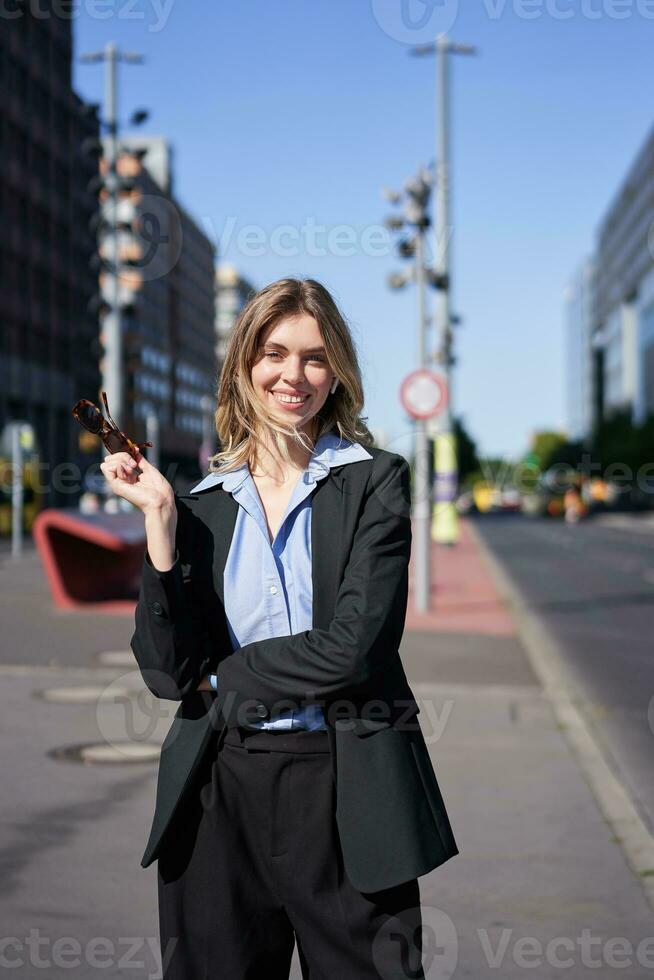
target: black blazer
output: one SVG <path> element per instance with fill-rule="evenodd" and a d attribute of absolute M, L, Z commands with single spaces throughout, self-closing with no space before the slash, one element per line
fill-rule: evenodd
<path fill-rule="evenodd" d="M 409 687 L 399 654 L 406 613 L 411 542 L 410 466 L 401 455 L 370 447 L 372 458 L 333 467 L 312 492 L 312 536 L 313 627 L 309 631 L 249 643 L 233 653 L 223 605 L 223 576 L 239 505 L 221 484 L 175 497 L 178 515 L 175 565 L 163 574 L 152 567 L 146 550 L 131 645 L 146 685 L 155 696 L 182 702 L 161 750 L 154 821 L 141 863 L 146 868 L 165 846 L 174 846 L 175 826 L 183 816 L 185 795 L 214 731 L 223 735 L 227 728 L 270 716 L 277 708 L 320 703 L 325 715 L 337 796 L 336 819 L 347 874 L 356 889 L 367 892 L 387 888 L 428 872 L 459 853 L 417 717 L 419 708 Z M 197 691 L 201 678 L 216 671 L 219 691 Z"/>

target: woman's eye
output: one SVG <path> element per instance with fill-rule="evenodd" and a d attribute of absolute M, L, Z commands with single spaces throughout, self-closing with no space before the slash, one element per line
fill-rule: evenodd
<path fill-rule="evenodd" d="M 312 360 L 320 362 L 325 364 L 325 358 L 319 355 L 313 355 L 309 357 L 308 356 L 307 360 Z M 267 357 L 271 357 L 275 358 L 277 357 L 281 357 L 280 352 L 270 351 L 266 355 Z"/>

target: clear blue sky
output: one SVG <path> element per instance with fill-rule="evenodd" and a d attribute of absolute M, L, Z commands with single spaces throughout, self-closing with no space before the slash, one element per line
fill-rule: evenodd
<path fill-rule="evenodd" d="M 434 68 L 432 58 L 409 58 L 407 48 L 447 29 L 453 39 L 479 46 L 479 56 L 453 59 L 452 200 L 454 307 L 466 321 L 458 331 L 454 402 L 483 453 L 501 455 L 522 453 L 533 429 L 565 425 L 562 295 L 567 279 L 593 244 L 596 227 L 652 122 L 654 3 L 643 0 L 491 0 L 405 0 L 411 21 L 402 19 L 402 0 L 183 0 L 78 0 L 74 29 L 76 54 L 96 50 L 110 40 L 146 56 L 146 65 L 120 68 L 122 119 L 139 105 L 153 112 L 143 131 L 169 137 L 176 153 L 176 193 L 229 260 L 259 287 L 284 275 L 314 275 L 332 291 L 351 324 L 362 359 L 369 425 L 386 429 L 391 450 L 409 452 L 412 427 L 398 400 L 401 378 L 416 365 L 415 290 L 389 293 L 385 275 L 403 264 L 387 246 L 372 251 L 364 234 L 391 210 L 379 193 L 383 185 L 397 186 L 434 157 Z M 103 68 L 76 64 L 73 83 L 82 97 L 99 101 L 103 92 Z M 284 225 L 300 229 L 316 225 L 315 240 L 300 230 L 288 256 L 280 254 L 273 235 Z M 238 233 L 248 225 L 261 226 L 266 243 L 260 256 L 239 245 Z M 328 245 L 326 234 L 342 224 L 353 230 L 352 255 Z"/>

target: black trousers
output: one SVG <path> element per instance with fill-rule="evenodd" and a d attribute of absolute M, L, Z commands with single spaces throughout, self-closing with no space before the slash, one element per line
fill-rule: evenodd
<path fill-rule="evenodd" d="M 326 731 L 264 731 L 230 728 L 222 739 L 217 732 L 161 848 L 158 864 L 159 923 L 164 980 L 287 980 L 296 941 L 304 980 L 424 980 L 421 949 L 422 927 L 418 879 L 370 894 L 355 890 L 345 873 L 335 819 L 335 788 Z"/>

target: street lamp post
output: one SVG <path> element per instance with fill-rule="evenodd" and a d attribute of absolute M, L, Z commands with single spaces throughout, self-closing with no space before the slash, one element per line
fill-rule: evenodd
<path fill-rule="evenodd" d="M 426 368 L 427 351 L 426 338 L 426 297 L 425 234 L 430 222 L 428 212 L 432 183 L 432 174 L 422 168 L 416 177 L 405 184 L 406 198 L 403 217 L 392 215 L 385 224 L 392 230 L 401 230 L 406 223 L 416 230 L 413 237 L 400 243 L 399 248 L 400 254 L 406 258 L 414 257 L 413 274 L 403 275 L 392 272 L 387 282 L 392 289 L 401 288 L 413 278 L 417 288 L 417 368 Z M 415 522 L 415 593 L 414 602 L 417 612 L 429 611 L 431 587 L 431 536 L 430 532 L 431 504 L 430 468 L 428 464 L 428 435 L 426 418 L 415 419 L 415 457 L 414 462 L 415 488 L 413 514 Z M 403 198 L 398 192 L 387 192 L 386 196 L 396 204 Z"/>
<path fill-rule="evenodd" d="M 108 42 L 103 51 L 80 56 L 81 63 L 105 63 L 105 118 L 104 123 L 107 133 L 105 145 L 105 156 L 107 171 L 104 183 L 108 194 L 109 204 L 109 244 L 107 260 L 109 283 L 107 293 L 108 303 L 103 322 L 103 345 L 105 349 L 102 375 L 102 387 L 106 391 L 113 418 L 121 426 L 124 422 L 124 400 L 123 331 L 120 295 L 118 224 L 118 201 L 119 179 L 117 165 L 119 153 L 118 86 L 117 63 L 142 64 L 144 59 L 141 55 L 120 51 L 114 42 Z M 148 114 L 141 111 L 139 119 L 134 121 L 143 122 Z"/>
<path fill-rule="evenodd" d="M 451 311 L 450 210 L 450 109 L 449 54 L 475 54 L 477 49 L 472 46 L 452 42 L 445 34 L 441 34 L 434 43 L 417 46 L 410 51 L 416 56 L 436 54 L 437 117 L 436 122 L 436 179 L 437 189 L 434 266 L 437 274 L 444 285 L 440 288 L 436 316 L 440 344 L 434 359 L 442 365 L 450 395 L 447 406 L 439 418 L 434 431 L 435 437 L 436 503 L 434 527 L 434 538 L 442 543 L 454 543 L 457 533 L 455 500 L 458 466 L 454 441 L 452 403 L 452 325 L 454 321 Z"/>

